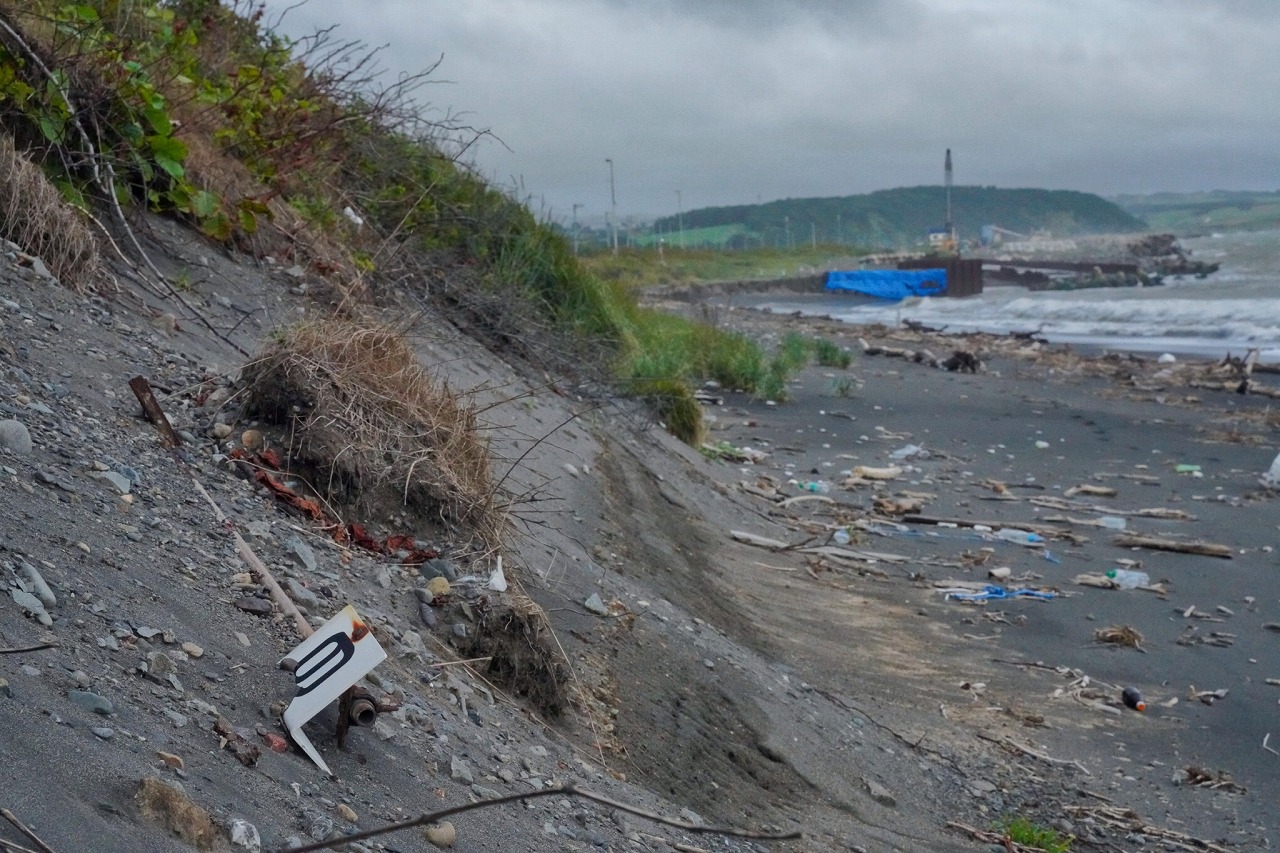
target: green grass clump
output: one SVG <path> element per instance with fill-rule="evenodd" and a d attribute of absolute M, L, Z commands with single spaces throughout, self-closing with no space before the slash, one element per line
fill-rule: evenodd
<path fill-rule="evenodd" d="M 775 361 L 786 373 L 801 369 L 809 363 L 813 352 L 811 340 L 799 332 L 788 332 L 783 336 L 775 356 Z"/>
<path fill-rule="evenodd" d="M 645 395 L 668 430 L 677 438 L 694 447 L 700 447 L 705 437 L 705 425 L 702 415 L 701 405 L 694 396 L 693 391 L 687 383 L 673 379 L 664 379 L 648 383 Z"/>
<path fill-rule="evenodd" d="M 993 828 L 1017 844 L 1047 853 L 1068 853 L 1074 840 L 1072 836 L 1064 835 L 1056 830 L 1038 824 L 1020 816 L 1005 817 Z"/>
<path fill-rule="evenodd" d="M 818 364 L 825 367 L 835 367 L 843 369 L 847 369 L 852 362 L 852 354 L 832 341 L 824 338 L 815 338 L 813 342 L 814 357 Z"/>

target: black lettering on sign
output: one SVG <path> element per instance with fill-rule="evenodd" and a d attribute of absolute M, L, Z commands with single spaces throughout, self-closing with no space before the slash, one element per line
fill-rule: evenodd
<path fill-rule="evenodd" d="M 294 672 L 297 689 L 297 696 L 303 696 L 315 689 L 343 667 L 351 659 L 355 652 L 355 645 L 345 632 L 340 632 L 327 638 L 301 660 Z"/>

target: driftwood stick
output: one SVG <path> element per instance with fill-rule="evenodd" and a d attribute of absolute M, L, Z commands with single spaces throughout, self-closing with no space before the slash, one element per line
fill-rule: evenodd
<path fill-rule="evenodd" d="M 281 610 L 292 617 L 299 636 L 304 640 L 315 631 L 274 578 L 267 568 L 255 554 L 198 479 L 192 473 L 192 480 L 196 488 L 204 497 L 214 512 L 218 521 L 223 524 L 235 540 L 238 552 L 250 566 L 253 572 L 270 593 L 272 599 Z"/>
<path fill-rule="evenodd" d="M 1126 534 L 1115 537 L 1112 544 L 1122 547 L 1134 547 L 1154 550 L 1175 552 L 1229 559 L 1233 558 L 1233 550 L 1230 546 L 1200 541 L 1184 541 L 1152 536 Z"/>
<path fill-rule="evenodd" d="M 5 839 L 0 839 L 0 850 L 4 853 L 39 853 L 41 852 Z"/>
<path fill-rule="evenodd" d="M 435 823 L 449 816 L 474 810 L 553 795 L 578 796 L 608 807 L 662 824 L 695 833 L 715 834 L 733 837 L 772 841 L 797 839 L 803 837 L 801 832 L 776 833 L 758 832 L 727 827 L 700 826 L 684 821 L 671 819 L 569 784 L 565 784 L 522 793 L 508 795 L 447 808 L 394 824 L 349 835 L 336 839 L 317 842 L 299 847 L 285 848 L 283 853 L 311 853 L 339 844 L 349 844 L 401 830 Z"/>
<path fill-rule="evenodd" d="M 1023 746 L 1008 738 L 995 736 L 980 731 L 976 734 L 981 738 L 1006 747 L 1025 755 L 1036 758 L 1050 764 L 1069 766 L 1073 766 L 1080 770 L 1087 775 L 1092 775 L 1090 771 L 1078 761 L 1066 759 L 1059 759 L 1042 752 Z"/>
<path fill-rule="evenodd" d="M 55 642 L 48 642 L 25 647 L 4 648 L 0 648 L 0 654 L 14 654 L 30 652 L 59 647 L 59 644 Z"/>
<path fill-rule="evenodd" d="M 21 822 L 11 810 L 7 809 L 0 809 L 0 814 L 32 842 L 41 853 L 55 853 L 55 851 L 50 847 L 38 836 Z"/>
<path fill-rule="evenodd" d="M 147 379 L 143 376 L 139 375 L 129 380 L 129 385 L 141 405 L 148 420 L 160 430 L 166 447 L 176 448 L 182 445 L 182 441 L 175 431 L 156 399 Z"/>

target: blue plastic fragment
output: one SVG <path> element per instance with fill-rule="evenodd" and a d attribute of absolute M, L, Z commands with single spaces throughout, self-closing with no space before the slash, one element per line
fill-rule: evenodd
<path fill-rule="evenodd" d="M 953 599 L 974 602 L 1015 598 L 1031 598 L 1039 600 L 1050 600 L 1056 597 L 1056 593 L 1024 588 L 1010 590 L 998 585 L 988 585 L 980 592 L 970 592 L 959 590 L 948 591 L 945 595 L 945 600 Z"/>

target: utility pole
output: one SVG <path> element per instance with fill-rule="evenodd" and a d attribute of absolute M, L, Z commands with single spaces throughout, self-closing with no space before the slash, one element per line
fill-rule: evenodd
<path fill-rule="evenodd" d="M 675 193 L 677 200 L 678 217 L 679 239 L 679 246 L 682 250 L 684 247 L 684 238 L 682 214 L 682 195 L 681 190 L 677 189 Z"/>
<path fill-rule="evenodd" d="M 811 221 L 811 247 L 816 250 L 816 223 Z"/>
<path fill-rule="evenodd" d="M 842 214 L 837 211 L 836 218 L 836 242 L 843 245 L 842 218 Z"/>
<path fill-rule="evenodd" d="M 619 250 L 618 246 L 617 225 L 616 198 L 614 167 L 613 159 L 607 158 L 605 162 L 609 165 L 610 181 L 611 205 L 611 230 L 612 254 L 617 257 Z"/>
<path fill-rule="evenodd" d="M 793 248 L 791 237 L 791 232 L 789 219 L 789 215 L 784 215 L 784 229 L 786 246 L 788 250 Z"/>
<path fill-rule="evenodd" d="M 573 203 L 572 208 L 573 250 L 575 255 L 579 255 L 579 237 L 580 229 L 578 221 L 578 210 L 584 206 L 580 203 Z"/>
<path fill-rule="evenodd" d="M 953 179 L 953 172 L 951 151 L 948 147 L 945 156 L 944 172 L 946 199 L 946 218 L 945 227 L 947 238 L 954 248 L 956 244 L 956 238 L 952 218 L 951 195 Z"/>

